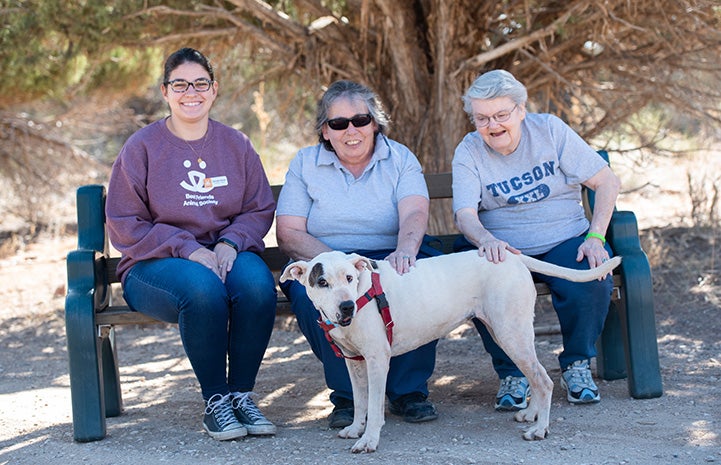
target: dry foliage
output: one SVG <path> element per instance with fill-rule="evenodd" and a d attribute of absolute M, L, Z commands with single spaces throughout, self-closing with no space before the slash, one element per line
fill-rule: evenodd
<path fill-rule="evenodd" d="M 232 0 L 220 2 L 194 2 L 186 7 L 150 6 L 131 17 L 144 22 L 151 43 L 169 45 L 195 43 L 220 55 L 241 45 L 252 51 L 255 62 L 266 61 L 261 80 L 282 79 L 290 85 L 310 86 L 319 94 L 322 85 L 339 78 L 357 79 L 377 89 L 397 122 L 393 136 L 410 146 L 419 156 L 428 172 L 448 170 L 456 142 L 470 129 L 458 99 L 471 80 L 481 72 L 495 68 L 508 69 L 527 85 L 536 110 L 560 114 L 588 139 L 620 123 L 649 104 L 668 105 L 690 117 L 720 122 L 718 81 L 721 74 L 718 58 L 721 42 L 721 13 L 718 2 L 709 0 L 614 0 L 530 1 L 360 0 L 341 2 L 302 0 L 264 3 L 258 0 Z M 184 21 L 182 34 L 160 34 L 157 22 Z M 642 128 L 651 144 L 657 128 Z"/>
<path fill-rule="evenodd" d="M 70 208 L 72 200 L 67 198 L 72 186 L 88 182 L 101 182 L 107 176 L 107 168 L 76 148 L 55 132 L 59 127 L 52 128 L 24 117 L 3 115 L 0 119 L 0 179 L 5 188 L 0 196 L 0 204 L 4 213 L 2 238 L 4 247 L 17 248 L 17 241 L 24 241 L 47 229 L 57 232 L 67 224 L 67 212 L 58 211 L 59 207 L 64 205 Z M 13 220 L 20 226 L 13 227 Z"/>

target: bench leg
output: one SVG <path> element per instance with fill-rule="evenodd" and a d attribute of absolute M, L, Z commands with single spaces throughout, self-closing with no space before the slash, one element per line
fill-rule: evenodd
<path fill-rule="evenodd" d="M 68 289 L 65 305 L 66 335 L 69 363 L 69 372 L 73 420 L 74 440 L 81 442 L 93 441 L 103 439 L 106 434 L 105 411 L 103 388 L 101 380 L 102 372 L 95 321 L 94 298 L 94 251 L 72 251 L 67 257 Z"/>
<path fill-rule="evenodd" d="M 89 302 L 85 302 L 86 310 L 77 312 L 67 310 L 84 306 L 69 294 L 66 305 L 66 332 L 68 351 L 74 438 L 77 442 L 85 442 L 103 439 L 106 434 L 105 410 L 103 388 L 101 381 L 101 368 L 99 356 L 98 340 L 93 315 L 94 311 L 91 295 Z"/>
<path fill-rule="evenodd" d="M 624 257 L 621 266 L 622 287 L 621 304 L 618 314 L 621 331 L 620 335 L 625 350 L 629 392 L 632 397 L 640 399 L 660 397 L 663 392 L 658 353 L 651 271 L 646 255 L 641 248 L 635 215 L 631 212 L 615 212 L 608 233 L 615 253 Z M 611 339 L 605 342 L 607 351 L 610 345 L 618 346 L 617 338 L 619 331 L 611 326 L 609 335 Z"/>
<path fill-rule="evenodd" d="M 123 408 L 122 403 L 122 396 L 120 384 L 115 337 L 115 331 L 113 327 L 100 328 L 100 341 L 104 395 L 105 407 L 105 416 L 110 417 L 119 416 L 122 412 Z"/>
<path fill-rule="evenodd" d="M 605 380 L 612 380 L 627 378 L 625 355 L 626 349 L 625 339 L 622 334 L 620 313 L 616 303 L 612 301 L 609 308 L 603 331 L 596 344 L 597 352 L 597 373 L 599 377 Z"/>
<path fill-rule="evenodd" d="M 659 362 L 655 321 L 650 270 L 645 273 L 638 273 L 633 271 L 633 267 L 647 267 L 647 262 L 644 255 L 643 260 L 638 260 L 639 257 L 629 257 L 625 266 L 623 274 L 626 312 L 621 318 L 624 339 L 627 347 L 626 351 L 627 357 L 629 391 L 632 397 L 640 399 L 660 397 L 663 393 Z"/>

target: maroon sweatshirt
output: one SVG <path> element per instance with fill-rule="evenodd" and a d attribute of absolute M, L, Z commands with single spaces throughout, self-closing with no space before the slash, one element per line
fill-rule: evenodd
<path fill-rule="evenodd" d="M 175 136 L 168 130 L 164 118 L 139 130 L 129 138 L 121 150 L 113 166 L 108 188 L 106 212 L 109 237 L 113 245 L 123 255 L 117 269 L 122 281 L 128 269 L 139 261 L 155 258 L 172 257 L 186 258 L 198 248 L 213 246 L 221 237 L 234 242 L 241 251 L 261 252 L 264 248 L 263 238 L 272 224 L 275 207 L 273 196 L 259 157 L 245 134 L 211 119 L 205 137 L 195 141 L 186 141 Z"/>

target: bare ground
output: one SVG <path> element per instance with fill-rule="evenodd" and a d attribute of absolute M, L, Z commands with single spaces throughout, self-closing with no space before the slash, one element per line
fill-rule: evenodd
<path fill-rule="evenodd" d="M 72 237 L 42 240 L 14 256 L 0 261 L 0 295 L 3 303 L 0 331 L 0 464 L 110 463 L 124 465 L 143 463 L 215 463 L 314 464 L 319 463 L 508 464 L 535 463 L 564 464 L 689 464 L 721 462 L 721 416 L 717 404 L 721 371 L 718 292 L 703 271 L 658 269 L 657 282 L 679 286 L 671 292 L 659 291 L 656 302 L 659 349 L 665 393 L 660 399 L 636 400 L 629 397 L 625 380 L 599 383 L 603 398 L 599 405 L 578 407 L 567 404 L 558 382 L 560 374 L 555 358 L 560 348 L 559 335 L 541 336 L 535 341 L 540 359 L 555 382 L 550 436 L 546 441 L 524 442 L 511 414 L 494 412 L 491 402 L 498 384 L 478 336 L 466 325 L 439 343 L 437 369 L 429 387 L 441 417 L 434 422 L 411 425 L 388 413 L 378 452 L 357 457 L 348 452 L 352 442 L 338 438 L 325 424 L 330 409 L 320 367 L 291 318 L 280 316 L 255 388 L 263 411 L 280 427 L 276 437 L 253 437 L 226 443 L 213 442 L 202 430 L 199 390 L 173 326 L 123 327 L 117 330 L 125 413 L 108 421 L 108 436 L 104 441 L 82 444 L 73 442 L 63 315 L 65 287 L 64 256 L 74 246 Z M 647 232 L 656 244 L 666 243 L 664 250 L 698 260 L 673 247 L 686 242 L 716 254 L 706 234 L 678 228 Z M 539 324 L 554 318 L 545 311 L 538 311 Z"/>

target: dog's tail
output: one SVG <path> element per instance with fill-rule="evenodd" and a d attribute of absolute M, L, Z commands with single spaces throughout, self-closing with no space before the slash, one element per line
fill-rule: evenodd
<path fill-rule="evenodd" d="M 563 267 L 553 264 L 541 261 L 525 255 L 520 255 L 521 260 L 530 271 L 539 273 L 550 276 L 558 277 L 575 282 L 586 282 L 598 279 L 608 274 L 621 263 L 621 256 L 614 257 L 603 263 L 598 267 L 585 270 L 579 270 Z"/>

